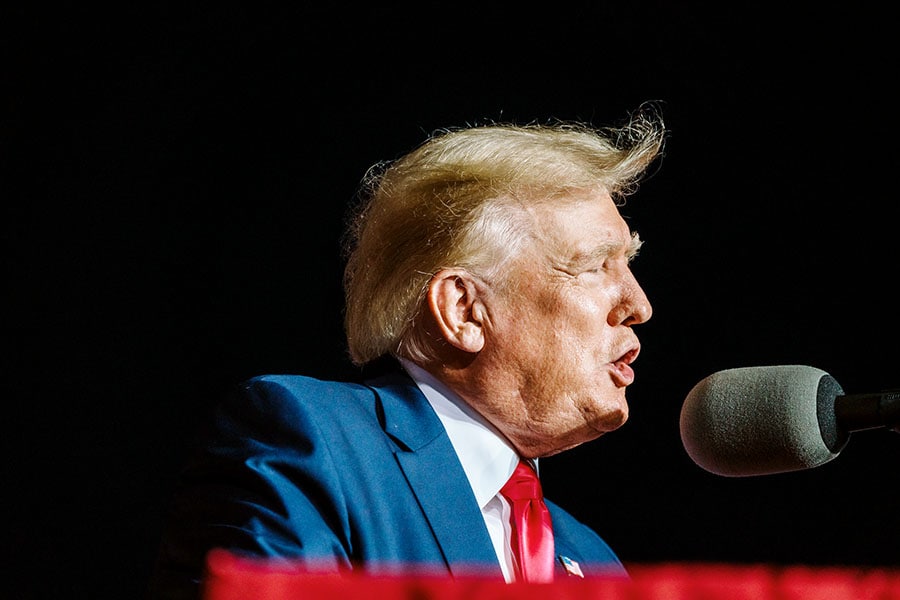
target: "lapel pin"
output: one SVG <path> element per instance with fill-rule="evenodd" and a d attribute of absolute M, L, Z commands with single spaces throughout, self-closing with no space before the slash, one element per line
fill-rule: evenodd
<path fill-rule="evenodd" d="M 584 575 L 578 563 L 575 561 L 563 555 L 559 555 L 559 561 L 563 566 L 568 575 L 577 577 L 584 578 Z"/>

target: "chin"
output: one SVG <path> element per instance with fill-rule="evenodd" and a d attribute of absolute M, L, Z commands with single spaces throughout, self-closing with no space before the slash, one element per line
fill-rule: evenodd
<path fill-rule="evenodd" d="M 629 415 L 627 408 L 623 411 L 620 411 L 614 414 L 610 414 L 610 417 L 608 423 L 608 430 L 611 431 L 619 428 L 627 422 Z"/>
<path fill-rule="evenodd" d="M 599 414 L 595 420 L 595 428 L 602 433 L 608 432 L 617 429 L 626 423 L 629 417 L 629 408 L 623 394 L 621 397 L 607 404 L 601 405 Z"/>

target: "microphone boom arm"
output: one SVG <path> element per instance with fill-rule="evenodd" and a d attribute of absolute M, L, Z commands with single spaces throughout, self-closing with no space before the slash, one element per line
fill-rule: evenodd
<path fill-rule="evenodd" d="M 858 394 L 840 395 L 835 398 L 835 414 L 839 423 L 849 431 L 856 431 L 881 427 L 886 427 L 896 432 L 900 432 L 900 391 L 887 391 L 889 392 Z"/>

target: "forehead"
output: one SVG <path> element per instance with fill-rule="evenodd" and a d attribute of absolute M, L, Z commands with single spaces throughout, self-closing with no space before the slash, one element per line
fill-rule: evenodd
<path fill-rule="evenodd" d="M 570 260 L 579 256 L 593 255 L 603 251 L 614 252 L 618 250 L 626 251 L 630 248 L 632 241 L 631 230 L 608 193 L 601 190 L 590 190 L 571 195 L 560 201 L 543 203 L 533 208 L 537 241 L 542 242 L 552 254 L 559 253 L 561 259 Z"/>

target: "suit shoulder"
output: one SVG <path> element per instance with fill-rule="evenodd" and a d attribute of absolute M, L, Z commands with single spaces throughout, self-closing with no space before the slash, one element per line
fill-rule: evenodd
<path fill-rule="evenodd" d="M 327 380 L 305 375 L 293 374 L 262 374 L 248 379 L 239 384 L 242 389 L 266 391 L 272 393 L 283 392 L 297 395 L 306 394 L 313 394 L 355 396 L 372 393 L 369 387 L 358 382 Z"/>
<path fill-rule="evenodd" d="M 326 412 L 338 412 L 343 413 L 362 410 L 367 412 L 371 410 L 375 397 L 373 390 L 366 385 L 350 382 L 324 380 L 309 376 L 288 374 L 265 374 L 250 378 L 238 384 L 225 399 L 225 406 L 238 406 L 254 411 L 287 413 Z"/>

